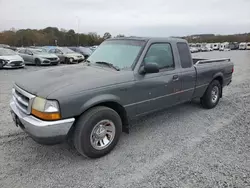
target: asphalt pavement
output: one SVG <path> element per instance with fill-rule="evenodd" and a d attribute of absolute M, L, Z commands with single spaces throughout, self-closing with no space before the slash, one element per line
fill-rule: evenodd
<path fill-rule="evenodd" d="M 12 70 L 0 70 L 0 188 L 57 187 L 96 187 L 101 188 L 120 187 L 129 187 L 133 188 L 140 187 L 188 187 L 192 188 L 199 187 L 225 187 L 243 188 L 250 187 L 250 51 L 231 51 L 229 52 L 212 52 L 192 54 L 196 57 L 215 58 L 229 57 L 235 64 L 235 70 L 232 84 L 224 89 L 223 97 L 216 108 L 209 110 L 203 109 L 197 101 L 180 105 L 142 118 L 131 123 L 132 128 L 130 134 L 123 133 L 119 142 L 115 149 L 108 155 L 99 159 L 88 159 L 81 156 L 70 146 L 66 143 L 53 146 L 46 146 L 40 145 L 35 142 L 13 123 L 9 111 L 9 101 L 11 97 L 11 89 L 14 81 L 32 71 L 37 71 L 41 69 L 50 69 L 58 67 L 36 67 L 28 66 L 24 69 Z"/>

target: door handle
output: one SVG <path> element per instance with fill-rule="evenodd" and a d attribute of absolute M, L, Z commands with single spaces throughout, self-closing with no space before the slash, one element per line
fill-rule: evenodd
<path fill-rule="evenodd" d="M 178 75 L 174 75 L 173 77 L 173 81 L 175 81 L 179 80 L 179 76 Z"/>

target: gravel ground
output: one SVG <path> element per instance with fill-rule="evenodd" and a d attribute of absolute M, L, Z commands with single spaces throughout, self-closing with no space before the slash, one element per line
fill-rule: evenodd
<path fill-rule="evenodd" d="M 84 158 L 78 154 L 75 150 L 66 144 L 51 146 L 43 146 L 36 143 L 18 128 L 14 126 L 9 113 L 9 103 L 12 84 L 15 80 L 29 72 L 45 68 L 49 69 L 54 67 L 27 67 L 23 70 L 0 70 L 0 188 L 18 187 L 16 188 L 26 187 L 112 187 L 188 187 L 192 188 L 199 187 L 228 187 L 243 188 L 250 187 L 250 69 L 250 51 L 233 51 L 229 52 L 214 52 L 193 54 L 194 56 L 211 58 L 230 57 L 235 64 L 235 71 L 232 85 L 224 89 L 224 96 L 216 108 L 211 110 L 202 109 L 197 101 L 181 105 L 153 114 L 131 123 L 132 127 L 129 135 L 123 134 L 117 147 L 108 155 L 102 158 L 93 160 Z"/>

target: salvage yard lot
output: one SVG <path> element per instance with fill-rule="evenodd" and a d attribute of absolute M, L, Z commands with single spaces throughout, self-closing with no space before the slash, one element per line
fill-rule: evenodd
<path fill-rule="evenodd" d="M 229 57 L 235 63 L 235 70 L 232 84 L 224 89 L 223 97 L 217 107 L 211 110 L 202 109 L 197 101 L 177 106 L 142 118 L 131 123 L 131 131 L 129 135 L 124 133 L 115 149 L 108 155 L 99 159 L 86 159 L 79 155 L 73 148 L 66 144 L 51 146 L 43 146 L 38 144 L 13 124 L 9 111 L 9 103 L 12 85 L 16 79 L 25 75 L 29 72 L 41 69 L 53 69 L 58 67 L 36 67 L 28 66 L 24 69 L 12 70 L 0 70 L 0 187 L 79 187 L 209 187 L 250 187 L 250 57 L 250 51 L 232 51 L 228 52 L 211 52 L 194 54 L 195 57 L 216 58 Z M 84 65 L 68 65 L 78 68 Z"/>

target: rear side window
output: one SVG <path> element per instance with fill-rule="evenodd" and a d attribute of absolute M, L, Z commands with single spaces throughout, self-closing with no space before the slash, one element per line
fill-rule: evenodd
<path fill-rule="evenodd" d="M 190 54 L 188 45 L 187 44 L 183 42 L 179 42 L 178 44 L 177 42 L 177 46 L 180 58 L 182 68 L 190 68 L 192 65 L 192 59 Z"/>

